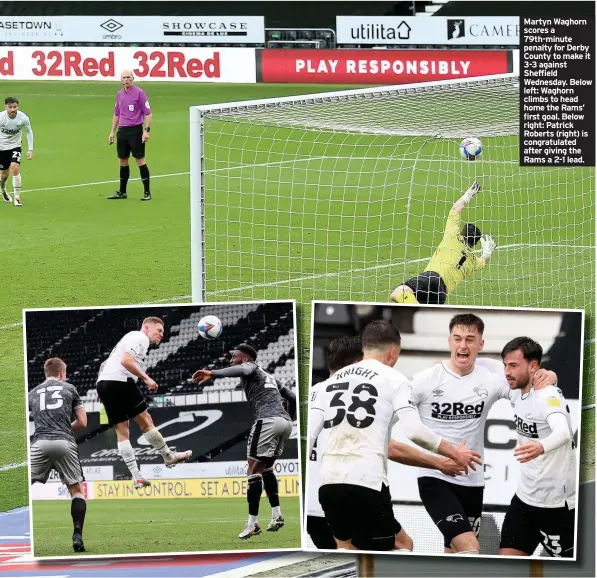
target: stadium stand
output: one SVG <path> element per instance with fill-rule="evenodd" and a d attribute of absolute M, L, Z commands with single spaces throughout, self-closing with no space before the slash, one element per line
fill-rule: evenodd
<path fill-rule="evenodd" d="M 187 307 L 69 310 L 27 312 L 27 327 L 28 384 L 31 389 L 43 380 L 43 362 L 50 357 L 60 357 L 67 363 L 69 380 L 77 387 L 84 400 L 90 402 L 89 410 L 94 411 L 97 398 L 95 387 L 99 368 L 115 345 L 126 332 L 139 329 L 142 318 L 155 315 L 165 320 L 165 336 L 159 346 L 150 349 L 147 361 L 147 370 L 160 386 L 154 396 L 170 396 L 202 393 L 206 390 L 227 390 L 240 388 L 238 379 L 223 379 L 203 385 L 194 384 L 190 379 L 195 370 L 201 368 L 215 369 L 227 366 L 230 360 L 229 350 L 241 342 L 250 343 L 258 352 L 258 362 L 285 385 L 295 388 L 293 311 L 290 303 L 250 303 Z M 197 321 L 208 312 L 221 318 L 225 333 L 216 340 L 204 340 L 197 333 Z M 230 397 L 229 401 L 242 401 L 242 396 Z M 175 399 L 170 405 L 178 405 Z"/>

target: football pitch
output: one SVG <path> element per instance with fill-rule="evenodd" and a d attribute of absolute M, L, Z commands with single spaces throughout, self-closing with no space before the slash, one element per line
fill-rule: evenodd
<path fill-rule="evenodd" d="M 299 141 L 286 128 L 248 130 L 227 139 L 213 121 L 206 148 L 206 229 L 207 295 L 209 301 L 295 298 L 304 303 L 313 298 L 388 301 L 389 291 L 407 275 L 417 274 L 439 240 L 450 204 L 477 177 L 484 189 L 462 218 L 477 222 L 499 245 L 488 269 L 465 282 L 449 300 L 450 304 L 474 304 L 479 295 L 490 296 L 491 305 L 587 308 L 588 332 L 583 404 L 594 404 L 594 171 L 590 169 L 513 169 L 512 140 L 486 141 L 487 164 L 462 163 L 455 154 L 430 143 L 389 146 L 379 137 L 333 136 L 326 143 L 304 135 Z M 19 97 L 21 109 L 30 116 L 36 140 L 34 160 L 23 162 L 23 208 L 0 205 L 0 222 L 3 232 L 0 325 L 0 511 L 27 504 L 26 450 L 21 309 L 27 307 L 87 306 L 190 301 L 189 106 L 331 90 L 329 85 L 234 85 L 139 83 L 148 93 L 155 118 L 146 157 L 152 176 L 153 201 L 141 204 L 142 187 L 138 180 L 129 183 L 127 201 L 106 201 L 117 186 L 118 170 L 115 148 L 107 144 L 117 83 L 73 82 L 2 82 L 3 92 Z M 594 479 L 594 409 L 583 412 L 581 479 Z M 308 319 L 299 309 L 299 320 L 305 333 Z M 350 143 L 355 143 L 355 154 L 343 157 Z M 505 144 L 508 154 L 491 155 Z M 138 178 L 138 170 L 131 162 L 131 177 Z M 91 503 L 87 532 L 93 527 Z M 290 156 L 301 161 L 282 164 Z"/>
<path fill-rule="evenodd" d="M 263 496 L 260 511 L 261 534 L 242 541 L 237 537 L 246 522 L 246 498 L 122 500 L 90 500 L 87 505 L 87 519 L 84 529 L 84 540 L 88 555 L 258 550 L 263 549 L 283 549 L 300 547 L 300 516 L 298 500 L 281 497 L 280 502 L 286 525 L 277 532 L 266 532 L 270 509 L 267 499 Z M 33 533 L 34 555 L 42 557 L 49 556 L 73 556 L 71 539 L 72 527 L 69 501 L 35 501 L 33 507 Z"/>

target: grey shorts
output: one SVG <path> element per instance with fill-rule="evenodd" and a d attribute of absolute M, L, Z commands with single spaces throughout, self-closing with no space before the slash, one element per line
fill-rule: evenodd
<path fill-rule="evenodd" d="M 271 458 L 278 458 L 282 455 L 286 441 L 288 440 L 292 432 L 293 426 L 292 422 L 281 417 L 268 418 L 258 419 L 253 425 L 248 439 L 247 452 L 247 456 L 252 459 Z"/>
<path fill-rule="evenodd" d="M 37 482 L 46 483 L 52 469 L 55 469 L 58 473 L 62 482 L 68 486 L 84 481 L 83 471 L 79 460 L 78 449 L 76 442 L 65 440 L 36 440 L 31 447 L 30 467 L 31 471 L 31 483 Z"/>

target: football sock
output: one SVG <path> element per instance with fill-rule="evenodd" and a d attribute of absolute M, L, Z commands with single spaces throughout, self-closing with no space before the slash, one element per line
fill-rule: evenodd
<path fill-rule="evenodd" d="M 271 506 L 272 508 L 272 516 L 275 518 L 281 515 L 278 491 L 278 481 L 272 468 L 264 469 L 263 476 L 263 484 Z"/>
<path fill-rule="evenodd" d="M 255 474 L 248 477 L 247 499 L 250 516 L 255 516 L 255 520 L 258 515 L 259 511 L 260 498 L 263 490 L 263 482 L 261 474 Z M 248 523 L 252 523 L 250 519 Z"/>
<path fill-rule="evenodd" d="M 166 443 L 162 435 L 157 428 L 154 427 L 143 434 L 145 438 L 164 458 L 171 456 L 172 452 Z"/>
<path fill-rule="evenodd" d="M 74 533 L 82 534 L 83 528 L 86 512 L 86 500 L 82 495 L 77 493 L 72 496 L 71 507 L 71 516 L 73 520 Z"/>
<path fill-rule="evenodd" d="M 147 165 L 143 165 L 139 167 L 140 174 L 144 189 L 145 194 L 146 193 L 150 193 L 150 174 Z"/>
<path fill-rule="evenodd" d="M 0 178 L 0 190 L 3 192 L 7 191 L 6 190 L 6 180 L 2 180 L 1 176 Z"/>
<path fill-rule="evenodd" d="M 20 199 L 21 190 L 22 184 L 22 178 L 20 174 L 19 175 L 13 176 L 12 183 L 13 181 L 13 192 L 14 190 L 15 199 Z"/>
<path fill-rule="evenodd" d="M 248 523 L 251 525 L 256 525 L 258 522 L 258 516 L 254 515 L 249 515 Z"/>
<path fill-rule="evenodd" d="M 122 194 L 126 194 L 127 190 L 127 184 L 129 179 L 130 173 L 130 168 L 127 164 L 127 166 L 120 166 L 120 185 L 119 190 Z"/>
<path fill-rule="evenodd" d="M 129 440 L 118 441 L 118 448 L 119 452 L 128 468 L 134 478 L 140 477 L 140 474 L 132 446 Z"/>

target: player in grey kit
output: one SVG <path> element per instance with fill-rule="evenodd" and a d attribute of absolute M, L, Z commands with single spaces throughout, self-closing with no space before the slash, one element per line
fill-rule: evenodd
<path fill-rule="evenodd" d="M 66 364 L 60 358 L 49 358 L 44 365 L 45 381 L 30 391 L 28 395 L 29 410 L 34 422 L 35 430 L 32 438 L 30 455 L 31 483 L 39 482 L 45 484 L 52 469 L 57 471 L 63 484 L 66 485 L 71 496 L 71 515 L 73 520 L 74 530 L 72 539 L 74 552 L 85 552 L 82 534 L 86 511 L 86 503 L 81 487 L 84 478 L 78 455 L 78 449 L 73 432 L 87 427 L 86 411 L 75 387 L 66 381 Z"/>
<path fill-rule="evenodd" d="M 273 470 L 275 460 L 282 455 L 285 443 L 290 437 L 293 427 L 292 422 L 296 409 L 296 395 L 288 388 L 281 385 L 255 362 L 257 355 L 256 349 L 247 344 L 241 344 L 232 351 L 231 367 L 218 370 L 197 370 L 192 379 L 201 383 L 217 377 L 240 377 L 242 387 L 255 418 L 248 440 L 247 456 L 248 460 L 248 481 L 247 498 L 249 509 L 249 519 L 243 530 L 239 535 L 239 539 L 247 539 L 262 532 L 258 522 L 259 502 L 264 488 L 272 508 L 272 518 L 267 527 L 267 531 L 276 532 L 285 524 L 280 510 L 277 479 Z M 287 410 L 283 407 L 283 398 L 286 402 Z"/>

